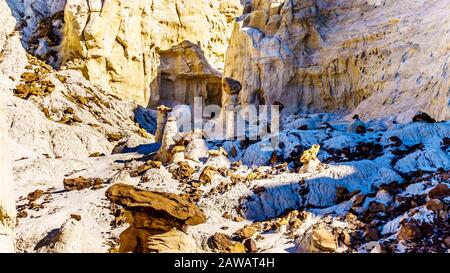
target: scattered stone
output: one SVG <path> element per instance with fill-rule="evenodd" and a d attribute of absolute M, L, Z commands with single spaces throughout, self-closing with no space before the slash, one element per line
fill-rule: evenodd
<path fill-rule="evenodd" d="M 103 187 L 103 180 L 99 178 L 85 178 L 81 176 L 77 178 L 68 178 L 64 179 L 63 184 L 64 182 L 64 189 L 70 191 L 74 190 L 78 190 L 79 191 L 87 188 L 98 189 Z"/>
<path fill-rule="evenodd" d="M 215 233 L 214 235 L 209 238 L 208 242 L 210 246 L 215 252 L 224 253 L 246 253 L 246 249 L 244 245 L 242 243 L 236 242 L 231 241 L 231 240 L 228 235 L 227 235 L 220 233 Z"/>
<path fill-rule="evenodd" d="M 22 210 L 18 212 L 17 213 L 17 217 L 20 218 L 26 218 L 28 215 L 27 211 L 23 210 Z"/>
<path fill-rule="evenodd" d="M 91 154 L 90 153 L 89 157 L 93 158 L 105 156 L 105 154 L 99 152 L 95 152 Z"/>
<path fill-rule="evenodd" d="M 420 111 L 413 117 L 412 121 L 414 122 L 418 122 L 435 123 L 436 121 L 436 120 L 430 117 L 427 113 L 421 112 Z"/>
<path fill-rule="evenodd" d="M 199 179 L 201 183 L 207 184 L 211 183 L 214 177 L 218 172 L 217 168 L 216 168 L 212 166 L 209 166 L 205 167 L 200 175 Z"/>
<path fill-rule="evenodd" d="M 211 248 L 215 251 L 222 252 L 226 252 L 227 249 L 231 248 L 234 244 L 231 240 L 228 235 L 221 233 L 215 233 L 214 235 L 209 238 L 208 243 L 209 243 Z"/>
<path fill-rule="evenodd" d="M 21 76 L 21 83 L 18 84 L 14 90 L 14 95 L 23 99 L 27 99 L 31 96 L 46 96 L 52 93 L 55 89 L 55 85 L 49 80 L 42 78 L 49 72 L 40 67 L 31 72 L 24 72 Z"/>
<path fill-rule="evenodd" d="M 437 199 L 430 199 L 426 204 L 426 208 L 429 210 L 435 211 L 439 211 L 444 209 L 444 204 L 441 200 Z"/>
<path fill-rule="evenodd" d="M 258 249 L 256 243 L 253 239 L 247 239 L 246 241 L 245 239 L 244 245 L 246 249 L 246 252 L 249 253 L 257 253 L 258 251 Z"/>
<path fill-rule="evenodd" d="M 250 225 L 251 226 L 247 226 L 243 228 L 242 228 L 235 232 L 235 234 L 239 236 L 240 238 L 245 239 L 251 238 L 252 236 L 256 234 L 257 230 L 256 228 Z"/>
<path fill-rule="evenodd" d="M 368 227 L 364 235 L 366 241 L 377 241 L 379 238 L 378 234 L 378 230 L 377 229 L 373 227 Z"/>
<path fill-rule="evenodd" d="M 44 191 L 42 190 L 36 190 L 34 191 L 30 193 L 29 193 L 27 197 L 28 201 L 32 202 L 37 200 L 41 198 L 44 194 Z"/>
<path fill-rule="evenodd" d="M 413 241 L 421 237 L 421 231 L 419 227 L 416 224 L 412 223 L 406 223 L 402 225 L 397 237 L 398 237 L 398 239 L 402 241 L 409 242 Z"/>
<path fill-rule="evenodd" d="M 349 193 L 349 191 L 344 187 L 338 187 L 336 190 L 336 203 L 338 204 L 348 200 L 347 196 Z"/>
<path fill-rule="evenodd" d="M 253 189 L 253 193 L 255 194 L 259 194 L 267 191 L 267 189 L 265 187 L 261 186 L 260 187 L 256 187 Z"/>
<path fill-rule="evenodd" d="M 448 184 L 439 184 L 433 188 L 428 194 L 428 196 L 432 199 L 441 199 L 441 200 L 446 197 L 450 196 L 450 188 L 446 185 Z"/>
<path fill-rule="evenodd" d="M 450 249 L 450 236 L 447 236 L 443 241 L 445 245 L 447 248 L 448 249 Z"/>
<path fill-rule="evenodd" d="M 299 229 L 303 223 L 300 219 L 296 218 L 295 219 L 291 219 L 289 223 L 291 229 Z"/>
<path fill-rule="evenodd" d="M 111 133 L 106 135 L 109 142 L 115 142 L 119 141 L 125 137 L 123 134 L 119 133 Z"/>
<path fill-rule="evenodd" d="M 172 174 L 174 179 L 181 180 L 190 179 L 193 174 L 196 171 L 188 163 L 184 161 L 185 162 L 178 162 L 178 166 L 174 171 Z"/>
<path fill-rule="evenodd" d="M 78 214 L 71 214 L 70 217 L 78 221 L 81 221 L 81 216 Z"/>
<path fill-rule="evenodd" d="M 320 149 L 320 145 L 316 144 L 314 144 L 311 148 L 311 149 L 304 151 L 301 157 L 300 158 L 300 162 L 304 164 L 308 164 L 310 161 L 315 160 Z"/>
<path fill-rule="evenodd" d="M 221 155 L 225 156 L 228 156 L 228 154 L 223 147 L 220 147 L 219 150 L 209 150 L 208 152 L 209 156 L 214 157 L 223 156 Z"/>
<path fill-rule="evenodd" d="M 363 194 L 359 194 L 357 195 L 356 195 L 353 202 L 353 206 L 355 207 L 360 206 L 364 203 L 366 196 Z"/>
<path fill-rule="evenodd" d="M 393 136 L 389 138 L 390 142 L 392 143 L 391 146 L 396 147 L 400 147 L 402 144 L 402 142 L 399 137 L 395 136 Z"/>
<path fill-rule="evenodd" d="M 326 228 L 318 226 L 315 226 L 306 231 L 304 235 L 297 243 L 297 251 L 301 253 L 311 253 L 332 252 L 336 252 L 337 248 L 337 242 L 334 234 Z"/>

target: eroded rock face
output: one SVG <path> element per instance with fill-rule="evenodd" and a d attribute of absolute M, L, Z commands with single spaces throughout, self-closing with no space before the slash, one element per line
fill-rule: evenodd
<path fill-rule="evenodd" d="M 160 65 L 158 69 L 158 77 L 152 84 L 152 95 L 150 98 L 149 106 L 155 106 L 161 103 L 172 107 L 181 104 L 194 105 L 194 97 L 202 97 L 204 105 L 213 104 L 220 105 L 221 99 L 221 74 L 208 63 L 200 46 L 186 40 L 168 49 L 156 52 L 160 55 Z"/>
<path fill-rule="evenodd" d="M 150 98 L 154 96 L 158 97 L 158 89 L 150 89 L 150 84 L 156 79 L 160 62 L 158 50 L 166 50 L 186 40 L 199 45 L 205 53 L 206 59 L 216 68 L 223 68 L 224 57 L 231 31 L 232 18 L 240 13 L 241 7 L 238 0 L 217 1 L 195 0 L 197 1 L 177 0 L 164 1 L 160 0 L 137 0 L 133 1 L 115 0 L 102 1 L 98 0 L 68 0 L 66 5 L 65 12 L 64 40 L 62 44 L 63 63 L 72 66 L 78 66 L 89 80 L 111 90 L 122 98 L 134 99 L 145 106 Z"/>
<path fill-rule="evenodd" d="M 272 1 L 254 1 L 245 9 L 248 13 L 242 16 L 235 25 L 226 58 L 224 76 L 238 80 L 242 83 L 241 104 L 274 104 L 279 102 L 288 107 L 309 111 L 323 110 L 332 111 L 344 110 L 374 117 L 399 114 L 398 119 L 409 120 L 417 110 L 425 111 L 437 120 L 449 118 L 449 93 L 450 79 L 448 74 L 449 58 L 448 44 L 450 37 L 447 33 L 450 26 L 448 14 L 450 7 L 445 0 L 419 2 L 414 0 L 400 1 L 311 1 Z"/>

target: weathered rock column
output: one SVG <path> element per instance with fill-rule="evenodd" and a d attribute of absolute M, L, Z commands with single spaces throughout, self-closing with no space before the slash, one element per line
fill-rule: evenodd
<path fill-rule="evenodd" d="M 160 149 L 158 151 L 156 156 L 156 160 L 161 161 L 163 164 L 168 163 L 172 160 L 172 150 L 176 145 L 175 139 L 176 139 L 178 131 L 177 124 L 175 118 L 172 117 L 168 118 L 168 119 L 163 132 L 162 136 Z"/>
<path fill-rule="evenodd" d="M 157 129 L 155 135 L 155 140 L 156 142 L 160 142 L 162 138 L 169 114 L 172 110 L 171 108 L 164 106 L 166 105 L 162 105 L 156 108 L 157 112 L 158 110 L 157 119 Z"/>
<path fill-rule="evenodd" d="M 120 234 L 120 247 L 119 252 L 139 252 L 143 253 L 156 252 L 196 252 L 197 248 L 196 243 L 192 237 L 184 232 L 187 227 L 204 223 L 206 220 L 206 216 L 196 205 L 185 200 L 176 194 L 159 192 L 154 192 L 142 190 L 129 185 L 121 184 L 115 184 L 106 191 L 106 197 L 112 202 L 124 208 L 126 217 L 130 227 Z"/>
<path fill-rule="evenodd" d="M 15 208 L 15 200 L 13 192 L 13 181 L 11 164 L 11 160 L 8 142 L 8 131 L 6 127 L 5 115 L 3 111 L 3 99 L 4 93 L 0 97 L 0 252 L 14 252 L 13 233 L 13 228 L 15 224 L 16 213 Z"/>
<path fill-rule="evenodd" d="M 236 128 L 237 123 L 236 118 L 237 112 L 241 109 L 238 107 L 240 104 L 239 94 L 242 88 L 240 82 L 230 78 L 224 78 L 222 85 L 222 117 L 224 122 L 223 126 L 225 127 L 225 134 L 227 139 L 232 139 L 237 135 Z"/>

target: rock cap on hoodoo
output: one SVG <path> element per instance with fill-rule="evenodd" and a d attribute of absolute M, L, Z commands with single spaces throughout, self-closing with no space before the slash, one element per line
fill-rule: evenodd
<path fill-rule="evenodd" d="M 124 207 L 128 210 L 142 210 L 159 214 L 159 213 L 166 214 L 187 225 L 196 225 L 204 223 L 206 220 L 206 216 L 196 205 L 185 200 L 175 194 L 169 193 L 147 191 L 136 188 L 130 185 L 122 184 L 115 184 L 108 189 L 105 194 L 110 201 Z"/>

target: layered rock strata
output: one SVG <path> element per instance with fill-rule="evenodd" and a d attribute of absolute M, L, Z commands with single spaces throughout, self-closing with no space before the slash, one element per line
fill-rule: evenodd
<path fill-rule="evenodd" d="M 226 58 L 224 75 L 242 82 L 241 104 L 270 104 L 281 103 L 289 108 L 309 112 L 321 110 L 332 111 L 354 111 L 365 116 L 377 117 L 389 115 L 399 115 L 399 120 L 408 121 L 418 109 L 430 113 L 435 119 L 446 119 L 450 118 L 449 95 L 450 80 L 448 72 L 450 57 L 449 49 L 450 7 L 446 0 L 422 1 L 332 1 L 325 0 L 315 1 L 274 1 L 263 0 L 251 2 L 245 9 L 247 13 L 239 18 L 235 25 Z"/>
<path fill-rule="evenodd" d="M 187 39 L 198 46 L 205 52 L 205 57 L 214 67 L 219 69 L 223 68 L 224 57 L 231 31 L 232 19 L 240 13 L 241 7 L 239 2 L 235 0 L 219 1 L 198 0 L 194 1 L 178 0 L 163 1 L 159 0 L 137 0 L 133 1 L 113 0 L 104 1 L 94 0 L 68 0 L 64 12 L 64 39 L 62 47 L 63 64 L 81 69 L 89 80 L 106 88 L 123 98 L 135 100 L 146 106 L 151 96 L 158 96 L 157 91 L 150 88 L 150 84 L 157 78 L 160 61 L 159 51 L 169 49 Z"/>

